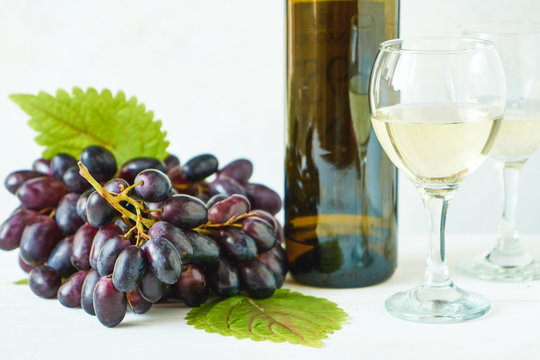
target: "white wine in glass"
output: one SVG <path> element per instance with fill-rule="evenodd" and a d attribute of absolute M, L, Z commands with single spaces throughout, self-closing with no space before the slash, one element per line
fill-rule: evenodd
<path fill-rule="evenodd" d="M 445 242 L 445 222 L 449 201 L 465 178 L 480 165 L 494 145 L 503 118 L 505 102 L 505 86 L 504 73 L 500 59 L 492 42 L 476 39 L 426 38 L 393 40 L 382 43 L 372 71 L 369 92 L 370 109 L 374 131 L 384 150 L 395 165 L 409 177 L 421 195 L 428 215 L 429 237 L 427 264 L 422 282 L 414 289 L 397 293 L 387 299 L 385 305 L 389 313 L 405 320 L 434 323 L 458 322 L 478 318 L 490 310 L 490 302 L 480 295 L 468 292 L 454 285 L 446 263 Z"/>
<path fill-rule="evenodd" d="M 518 235 L 516 223 L 518 180 L 521 169 L 529 157 L 540 145 L 540 47 L 540 23 L 502 22 L 495 22 L 462 26 L 457 30 L 461 35 L 493 41 L 501 57 L 506 76 L 507 88 L 506 113 L 497 139 L 490 154 L 493 159 L 501 180 L 503 189 L 503 203 L 498 237 L 495 247 L 490 251 L 460 264 L 459 270 L 468 275 L 486 280 L 507 281 L 520 281 L 540 279 L 540 263 L 524 249 Z"/>

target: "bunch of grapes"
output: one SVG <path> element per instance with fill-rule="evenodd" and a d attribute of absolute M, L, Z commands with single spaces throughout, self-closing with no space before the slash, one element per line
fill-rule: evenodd
<path fill-rule="evenodd" d="M 139 314 L 147 312 L 154 303 L 176 298 L 192 308 L 206 302 L 210 292 L 219 297 L 229 297 L 245 291 L 251 297 L 263 298 L 270 296 L 283 284 L 287 270 L 285 253 L 282 247 L 283 230 L 274 216 L 282 206 L 280 197 L 266 186 L 249 182 L 253 169 L 250 161 L 241 158 L 220 169 L 216 157 L 209 154 L 198 155 L 182 165 L 174 154 L 162 161 L 152 158 L 138 158 L 128 161 L 118 170 L 115 156 L 104 147 L 92 145 L 82 151 L 79 161 L 67 154 L 58 154 L 50 160 L 37 159 L 31 169 L 12 172 L 5 180 L 6 188 L 18 197 L 21 204 L 0 227 L 0 248 L 6 250 L 20 249 L 19 264 L 29 274 L 29 286 L 34 293 L 45 298 L 57 298 L 65 307 L 83 307 L 85 312 L 96 316 L 103 325 L 111 327 L 121 323 L 127 310 Z"/>

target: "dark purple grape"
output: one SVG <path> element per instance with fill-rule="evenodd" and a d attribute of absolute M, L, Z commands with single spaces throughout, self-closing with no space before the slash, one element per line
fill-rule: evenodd
<path fill-rule="evenodd" d="M 282 264 L 287 265 L 287 254 L 285 250 L 281 245 L 278 244 L 272 248 L 272 249 L 268 251 L 271 252 Z M 284 270 L 286 274 L 286 267 L 285 268 Z"/>
<path fill-rule="evenodd" d="M 128 232 L 135 224 L 130 220 L 129 220 L 123 221 L 125 220 L 121 217 L 120 217 L 116 219 L 113 224 L 119 227 L 122 231 L 124 233 Z"/>
<path fill-rule="evenodd" d="M 210 195 L 222 194 L 231 195 L 236 194 L 245 195 L 246 192 L 243 186 L 233 179 L 225 175 L 222 175 L 217 177 L 214 181 L 209 184 L 210 190 Z"/>
<path fill-rule="evenodd" d="M 97 259 L 100 251 L 103 246 L 107 241 L 115 236 L 120 235 L 124 233 L 122 229 L 116 225 L 110 224 L 106 226 L 99 229 L 96 233 L 94 237 L 92 245 L 89 256 L 89 263 L 92 268 L 97 269 Z"/>
<path fill-rule="evenodd" d="M 91 188 L 90 183 L 79 174 L 79 166 L 74 166 L 67 169 L 64 173 L 62 179 L 65 186 L 68 192 L 71 192 L 80 194 L 87 190 Z"/>
<path fill-rule="evenodd" d="M 208 210 L 202 201 L 194 197 L 187 195 L 174 195 L 165 201 L 162 214 L 161 219 L 181 228 L 189 228 L 187 229 L 195 228 L 207 222 L 208 216 Z"/>
<path fill-rule="evenodd" d="M 82 270 L 87 270 L 91 268 L 90 266 L 89 257 L 94 237 L 98 230 L 98 229 L 87 223 L 80 227 L 77 231 L 74 236 L 73 245 L 73 252 L 71 258 L 72 263 L 77 269 Z"/>
<path fill-rule="evenodd" d="M 86 208 L 86 214 L 88 223 L 97 228 L 102 227 L 111 223 L 115 216 L 119 215 L 118 211 L 117 211 L 110 205 L 106 199 L 102 197 L 99 193 L 93 191 L 88 197 Z"/>
<path fill-rule="evenodd" d="M 67 236 L 75 233 L 80 226 L 84 223 L 84 220 L 78 215 L 77 210 L 77 203 L 79 199 L 80 195 L 76 193 L 67 193 L 62 199 L 59 203 L 54 216 L 58 226 L 63 233 Z"/>
<path fill-rule="evenodd" d="M 54 269 L 50 267 L 44 265 L 35 268 L 30 272 L 29 277 L 29 286 L 32 291 L 37 295 L 44 298 L 52 298 L 56 297 L 58 289 L 61 285 L 61 281 L 60 274 Z"/>
<path fill-rule="evenodd" d="M 93 294 L 95 287 L 97 283 L 101 277 L 97 271 L 93 269 L 90 269 L 82 285 L 81 294 L 81 306 L 85 312 L 91 315 L 95 315 L 94 305 L 93 304 Z"/>
<path fill-rule="evenodd" d="M 55 221 L 50 217 L 42 215 L 37 215 L 34 219 L 31 224 L 26 226 L 22 234 L 20 246 L 20 253 L 24 261 L 28 264 L 33 265 L 45 262 L 55 246 L 62 237 L 62 234 Z"/>
<path fill-rule="evenodd" d="M 184 230 L 184 234 L 188 237 L 191 242 L 193 249 L 193 253 L 190 260 L 193 264 L 205 266 L 206 265 L 210 265 L 216 262 L 219 257 L 220 253 L 220 249 L 216 242 L 212 239 L 207 236 L 200 233 L 196 231 L 188 230 Z"/>
<path fill-rule="evenodd" d="M 192 182 L 196 182 L 202 180 L 216 172 L 219 166 L 217 158 L 213 155 L 209 154 L 203 154 L 195 157 L 186 162 L 182 167 L 183 177 L 187 180 Z"/>
<path fill-rule="evenodd" d="M 16 194 L 23 206 L 28 209 L 35 210 L 39 210 L 56 207 L 59 202 L 65 194 L 66 192 L 63 182 L 50 177 L 40 177 L 31 179 L 23 183 L 18 189 Z"/>
<path fill-rule="evenodd" d="M 93 294 L 93 304 L 96 316 L 102 324 L 108 327 L 113 327 L 119 324 L 125 316 L 127 301 L 124 293 L 117 290 L 114 286 L 112 279 L 103 276 L 96 284 Z"/>
<path fill-rule="evenodd" d="M 145 207 L 150 210 L 163 209 L 164 202 L 145 202 Z M 161 216 L 162 211 L 153 211 L 149 214 L 152 216 L 159 219 Z"/>
<path fill-rule="evenodd" d="M 41 177 L 45 176 L 41 173 L 36 171 L 30 170 L 20 170 L 11 173 L 7 176 L 4 183 L 6 188 L 10 193 L 15 194 L 17 190 L 22 184 L 28 180 L 35 178 Z"/>
<path fill-rule="evenodd" d="M 276 192 L 264 185 L 260 184 L 250 183 L 245 186 L 246 193 L 249 200 L 251 204 L 253 209 L 261 209 L 270 212 L 271 214 L 275 214 L 281 210 L 282 204 L 281 198 L 279 196 Z"/>
<path fill-rule="evenodd" d="M 18 262 L 20 267 L 24 272 L 28 273 L 32 271 L 34 269 L 45 264 L 40 264 L 32 265 L 28 264 L 25 262 L 24 261 L 20 255 L 18 257 Z"/>
<path fill-rule="evenodd" d="M 46 264 L 51 267 L 57 270 L 60 274 L 64 278 L 69 276 L 77 271 L 73 265 L 71 261 L 71 257 L 73 252 L 73 245 L 74 235 L 65 238 L 60 241 L 54 248 L 48 258 Z"/>
<path fill-rule="evenodd" d="M 99 182 L 105 182 L 114 176 L 117 170 L 116 160 L 113 154 L 108 150 L 103 147 L 96 145 L 90 145 L 81 152 L 80 157 L 81 162 L 85 165 L 92 176 Z"/>
<path fill-rule="evenodd" d="M 215 195 L 214 195 L 208 200 L 206 204 L 207 208 L 209 208 L 211 207 L 218 202 L 226 199 L 230 196 L 226 194 L 217 194 Z"/>
<path fill-rule="evenodd" d="M 187 194 L 195 197 L 199 199 L 205 203 L 209 200 L 208 188 L 208 184 L 205 182 L 197 182 L 199 183 L 194 183 L 190 188 Z"/>
<path fill-rule="evenodd" d="M 144 252 L 139 246 L 131 245 L 122 251 L 115 262 L 112 279 L 113 279 L 113 283 L 118 290 L 124 292 L 130 292 L 137 288 L 146 269 L 146 265 Z"/>
<path fill-rule="evenodd" d="M 261 262 L 256 259 L 246 262 L 241 262 L 237 264 L 238 273 L 242 284 L 252 298 L 265 298 L 271 296 L 274 292 L 277 286 L 275 278 L 272 272 Z"/>
<path fill-rule="evenodd" d="M 121 192 L 128 187 L 129 187 L 129 183 L 125 180 L 120 178 L 115 178 L 110 180 L 104 185 L 104 189 L 108 191 L 108 192 L 117 193 L 117 194 Z"/>
<path fill-rule="evenodd" d="M 138 289 L 134 289 L 133 291 L 126 293 L 126 297 L 128 305 L 126 308 L 136 314 L 144 314 L 152 307 L 152 303 L 143 298 Z"/>
<path fill-rule="evenodd" d="M 153 275 L 152 271 L 146 271 L 139 284 L 138 289 L 142 297 L 148 301 L 154 303 L 158 301 L 162 298 L 164 294 L 166 289 L 166 285 Z"/>
<path fill-rule="evenodd" d="M 98 254 L 96 263 L 99 274 L 103 276 L 108 276 L 113 272 L 115 263 L 120 253 L 126 248 L 131 245 L 129 241 L 125 239 L 122 235 L 116 235 L 109 239 L 101 248 Z"/>
<path fill-rule="evenodd" d="M 92 188 L 87 190 L 81 194 L 77 203 L 76 209 L 77 213 L 81 219 L 83 219 L 84 222 L 88 222 L 86 212 L 87 203 L 89 195 L 96 191 Z"/>
<path fill-rule="evenodd" d="M 254 210 L 250 211 L 252 216 L 250 217 L 256 217 L 261 219 L 272 225 L 274 231 L 277 231 L 279 222 L 276 219 L 273 215 L 266 211 L 259 209 Z"/>
<path fill-rule="evenodd" d="M 88 270 L 83 270 L 75 273 L 68 278 L 59 288 L 57 297 L 60 303 L 65 306 L 71 308 L 81 307 L 81 293 L 83 284 L 88 273 Z"/>
<path fill-rule="evenodd" d="M 178 157 L 170 153 L 164 161 L 165 168 L 165 172 L 168 172 L 175 167 L 179 167 L 180 165 L 180 161 Z"/>
<path fill-rule="evenodd" d="M 181 277 L 174 286 L 179 298 L 183 300 L 185 304 L 191 307 L 197 307 L 206 302 L 208 295 L 208 290 L 206 282 L 206 278 L 202 270 L 195 265 L 189 264 L 184 266 Z"/>
<path fill-rule="evenodd" d="M 144 251 L 146 255 L 148 266 L 154 275 L 165 284 L 173 284 L 177 282 L 181 274 L 182 268 L 182 263 L 180 255 L 174 246 L 167 240 L 163 238 L 154 238 L 145 243 Z"/>
<path fill-rule="evenodd" d="M 125 163 L 120 169 L 119 173 L 119 177 L 124 178 L 129 184 L 135 183 L 134 180 L 137 175 L 142 171 L 148 169 L 156 169 L 163 172 L 166 172 L 166 168 L 164 164 L 160 161 L 154 158 L 146 157 L 140 157 L 131 160 Z"/>
<path fill-rule="evenodd" d="M 165 221 L 155 222 L 148 232 L 148 235 L 152 238 L 163 238 L 169 241 L 176 249 L 180 255 L 183 263 L 190 262 L 194 251 L 191 240 L 184 234 L 184 232 L 177 227 Z"/>
<path fill-rule="evenodd" d="M 238 294 L 239 290 L 239 277 L 236 269 L 230 262 L 223 258 L 219 258 L 207 274 L 207 279 L 212 291 L 221 297 L 229 297 Z"/>
<path fill-rule="evenodd" d="M 262 263 L 271 271 L 274 276 L 276 283 L 276 287 L 279 288 L 282 286 L 285 280 L 285 276 L 287 271 L 286 262 L 282 263 L 274 253 L 269 251 L 258 254 L 258 260 Z"/>
<path fill-rule="evenodd" d="M 51 168 L 50 160 L 48 160 L 40 158 L 40 159 L 35 160 L 32 165 L 32 170 L 36 171 L 48 176 L 53 176 L 53 174 Z"/>
<path fill-rule="evenodd" d="M 244 159 L 237 159 L 228 164 L 224 167 L 218 172 L 219 176 L 226 176 L 233 179 L 240 184 L 247 184 L 253 172 L 253 166 L 250 160 Z"/>
<path fill-rule="evenodd" d="M 52 158 L 50 164 L 51 170 L 54 177 L 59 180 L 62 180 L 66 170 L 72 167 L 77 167 L 77 163 L 76 159 L 72 156 L 68 154 L 63 153 L 59 153 Z"/>
<path fill-rule="evenodd" d="M 272 226 L 267 222 L 259 218 L 253 217 L 249 217 L 242 220 L 242 231 L 252 238 L 257 245 L 258 251 L 266 251 L 271 249 L 275 245 L 277 240 L 277 236 Z"/>
<path fill-rule="evenodd" d="M 165 173 L 154 169 L 148 169 L 142 171 L 135 177 L 134 184 L 143 183 L 134 187 L 135 191 L 143 200 L 153 202 L 160 202 L 166 199 L 169 195 L 172 188 L 172 185 L 170 180 Z"/>
<path fill-rule="evenodd" d="M 0 249 L 5 250 L 12 250 L 20 246 L 21 239 L 24 230 L 27 225 L 31 224 L 38 215 L 36 212 L 29 210 L 23 210 L 25 209 L 16 212 L 12 215 L 0 225 Z"/>
<path fill-rule="evenodd" d="M 246 213 L 250 211 L 250 205 L 249 201 L 245 196 L 234 194 L 227 198 L 216 203 L 210 208 L 208 210 L 208 220 L 215 224 L 221 224 L 226 222 L 230 219 Z"/>
<path fill-rule="evenodd" d="M 255 241 L 238 228 L 229 228 L 220 231 L 214 238 L 220 247 L 223 253 L 230 259 L 237 261 L 247 261 L 253 259 L 257 253 L 257 247 Z"/>

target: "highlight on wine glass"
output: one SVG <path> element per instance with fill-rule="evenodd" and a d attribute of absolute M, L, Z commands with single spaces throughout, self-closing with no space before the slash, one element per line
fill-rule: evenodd
<path fill-rule="evenodd" d="M 373 128 L 384 150 L 395 165 L 408 176 L 417 189 L 424 203 L 428 217 L 429 231 L 429 242 L 426 269 L 421 283 L 413 289 L 397 293 L 387 299 L 385 305 L 388 312 L 397 317 L 411 321 L 437 323 L 459 322 L 479 317 L 489 311 L 491 303 L 482 296 L 457 287 L 452 280 L 446 263 L 445 242 L 445 226 L 447 209 L 450 200 L 466 177 L 483 162 L 494 144 L 504 114 L 506 86 L 502 64 L 493 42 L 477 39 L 443 38 L 392 39 L 381 44 L 372 72 L 369 90 L 369 97 Z"/>
<path fill-rule="evenodd" d="M 503 62 L 507 84 L 506 112 L 496 141 L 490 154 L 498 171 L 502 186 L 502 212 L 499 224 L 499 232 L 495 247 L 488 252 L 460 264 L 458 268 L 463 273 L 480 279 L 503 281 L 520 281 L 540 279 L 540 263 L 524 249 L 518 235 L 516 224 L 516 215 L 519 173 L 530 156 L 540 145 L 540 23 L 502 22 L 504 23 L 489 23 L 461 26 L 457 31 L 462 35 L 468 37 L 486 39 L 494 42 Z"/>

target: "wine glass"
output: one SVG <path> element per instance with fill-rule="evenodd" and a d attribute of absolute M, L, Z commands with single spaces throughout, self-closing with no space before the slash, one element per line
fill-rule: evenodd
<path fill-rule="evenodd" d="M 414 289 L 397 293 L 387 299 L 385 305 L 388 312 L 397 317 L 411 321 L 437 323 L 458 322 L 476 318 L 488 312 L 491 304 L 483 297 L 463 290 L 454 285 L 446 263 L 445 242 L 445 228 L 446 214 L 449 202 L 463 180 L 483 162 L 494 143 L 504 112 L 506 90 L 503 67 L 493 43 L 485 40 L 449 38 L 393 39 L 381 44 L 372 72 L 369 90 L 370 109 L 374 131 L 384 150 L 395 165 L 409 177 L 421 195 L 428 215 L 429 239 L 426 270 L 422 282 Z"/>
<path fill-rule="evenodd" d="M 503 62 L 507 83 L 506 113 L 497 139 L 489 156 L 493 159 L 501 181 L 503 190 L 502 214 L 499 225 L 499 232 L 496 246 L 487 253 L 466 261 L 459 265 L 458 269 L 465 274 L 486 280 L 513 281 L 535 280 L 540 278 L 540 264 L 522 247 L 516 227 L 516 217 L 518 182 L 520 171 L 530 155 L 540 146 L 540 46 L 540 23 L 505 22 L 507 23 L 486 23 L 459 27 L 458 32 L 464 36 L 489 40 L 494 42 Z"/>

